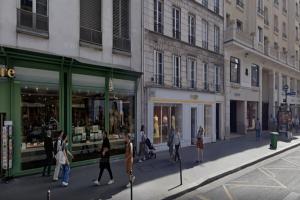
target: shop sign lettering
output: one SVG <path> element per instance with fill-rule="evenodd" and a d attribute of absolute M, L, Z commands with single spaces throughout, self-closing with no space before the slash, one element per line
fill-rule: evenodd
<path fill-rule="evenodd" d="M 15 70 L 11 68 L 0 67 L 0 77 L 14 78 L 15 76 Z"/>

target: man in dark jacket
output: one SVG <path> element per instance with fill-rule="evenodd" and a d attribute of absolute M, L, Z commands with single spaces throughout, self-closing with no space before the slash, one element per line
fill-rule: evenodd
<path fill-rule="evenodd" d="M 50 176 L 51 167 L 52 163 L 53 155 L 53 141 L 51 136 L 51 132 L 49 129 L 47 132 L 47 135 L 44 141 L 44 146 L 46 157 L 43 170 L 43 174 L 41 175 L 45 176 L 46 168 L 48 168 L 47 171 L 47 176 Z"/>

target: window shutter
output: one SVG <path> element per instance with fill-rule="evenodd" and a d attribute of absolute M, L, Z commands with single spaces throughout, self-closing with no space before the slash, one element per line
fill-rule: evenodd
<path fill-rule="evenodd" d="M 113 0 L 113 35 L 117 37 L 120 37 L 120 22 L 121 24 L 120 17 L 120 0 Z"/>
<path fill-rule="evenodd" d="M 92 29 L 99 31 L 101 31 L 101 0 L 80 0 L 80 26 L 85 28 Z"/>
<path fill-rule="evenodd" d="M 129 0 L 120 0 L 121 2 L 121 22 L 122 28 L 121 33 L 122 37 L 127 39 L 131 38 L 129 36 Z"/>

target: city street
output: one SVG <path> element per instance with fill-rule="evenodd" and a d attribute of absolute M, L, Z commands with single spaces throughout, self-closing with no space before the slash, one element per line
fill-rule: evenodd
<path fill-rule="evenodd" d="M 222 199 L 223 200 L 266 200 L 300 200 L 300 147 L 289 151 L 262 162 L 251 167 L 207 185 L 181 197 L 177 200 L 199 199 L 206 200 Z"/>

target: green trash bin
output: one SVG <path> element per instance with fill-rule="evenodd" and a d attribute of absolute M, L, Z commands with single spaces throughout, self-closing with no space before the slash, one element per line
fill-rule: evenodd
<path fill-rule="evenodd" d="M 279 136 L 278 132 L 271 132 L 270 136 L 271 134 L 271 140 L 270 149 L 277 149 L 277 146 L 278 134 Z"/>

